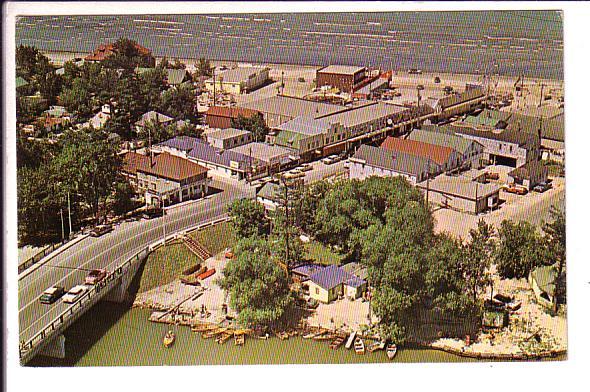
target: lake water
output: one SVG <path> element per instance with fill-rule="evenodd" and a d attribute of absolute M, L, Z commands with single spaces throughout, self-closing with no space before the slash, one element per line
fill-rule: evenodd
<path fill-rule="evenodd" d="M 16 44 L 32 45 L 44 50 L 90 52 L 100 44 L 114 41 L 121 37 L 128 37 L 151 49 L 155 55 L 176 58 L 193 58 L 204 57 L 212 59 L 266 63 L 283 63 L 313 65 L 341 64 L 348 65 L 361 65 L 395 69 L 418 68 L 428 71 L 468 73 L 497 73 L 501 75 L 517 75 L 524 73 L 525 77 L 563 79 L 563 25 L 561 15 L 555 11 L 471 11 L 463 12 L 301 13 L 197 15 L 36 16 L 19 18 L 16 25 Z"/>
<path fill-rule="evenodd" d="M 177 337 L 175 344 L 169 350 L 163 347 L 161 339 L 170 326 L 163 324 L 151 323 L 147 319 L 151 311 L 143 309 L 131 309 L 126 305 L 107 303 L 100 303 L 84 315 L 65 332 L 67 359 L 61 360 L 38 356 L 30 362 L 28 366 L 138 366 L 179 365 L 266 364 L 322 364 L 369 363 L 390 362 L 383 351 L 358 355 L 352 350 L 343 349 L 331 350 L 327 342 L 307 340 L 297 337 L 283 341 L 276 338 L 266 340 L 246 339 L 244 347 L 236 347 L 231 340 L 222 345 L 217 344 L 213 339 L 202 339 L 199 334 L 192 332 L 189 327 L 176 327 Z M 461 357 L 435 350 L 419 349 L 401 349 L 392 363 L 399 362 L 471 362 L 476 360 Z"/>

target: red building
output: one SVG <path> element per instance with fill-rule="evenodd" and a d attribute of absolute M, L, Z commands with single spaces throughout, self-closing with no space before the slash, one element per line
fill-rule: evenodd
<path fill-rule="evenodd" d="M 316 83 L 317 87 L 330 86 L 338 88 L 340 91 L 350 93 L 354 91 L 355 86 L 363 82 L 367 75 L 367 68 L 365 67 L 349 66 L 335 65 L 331 65 L 320 69 L 316 71 Z"/>
<path fill-rule="evenodd" d="M 102 44 L 89 55 L 83 59 L 87 62 L 101 62 L 110 56 L 115 53 L 114 42 L 109 44 Z M 155 67 L 155 59 L 152 54 L 151 50 L 148 49 L 142 46 L 137 43 L 133 43 L 138 52 L 142 57 L 149 58 L 149 67 Z"/>
<path fill-rule="evenodd" d="M 217 128 L 224 129 L 233 127 L 232 120 L 237 120 L 239 116 L 250 118 L 256 115 L 261 116 L 261 113 L 257 111 L 245 108 L 231 107 L 214 106 L 209 108 L 205 114 L 205 118 L 207 125 L 212 128 Z"/>

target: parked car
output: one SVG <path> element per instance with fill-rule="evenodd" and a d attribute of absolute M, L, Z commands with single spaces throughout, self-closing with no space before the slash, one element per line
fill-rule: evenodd
<path fill-rule="evenodd" d="M 422 70 L 420 69 L 416 69 L 412 68 L 408 70 L 408 74 L 422 74 Z"/>
<path fill-rule="evenodd" d="M 89 285 L 93 285 L 96 284 L 102 280 L 107 276 L 107 271 L 104 269 L 94 269 L 86 276 L 85 280 L 85 284 Z"/>
<path fill-rule="evenodd" d="M 113 230 L 113 226 L 110 224 L 102 224 L 104 225 L 99 225 L 90 231 L 90 236 L 94 237 L 98 237 L 109 232 Z"/>
<path fill-rule="evenodd" d="M 515 194 L 520 195 L 525 195 L 528 193 L 527 189 L 519 186 L 513 185 L 508 185 L 503 188 L 506 192 Z"/>
<path fill-rule="evenodd" d="M 533 191 L 540 193 L 542 193 L 552 188 L 551 184 L 543 182 L 538 184 L 534 187 L 533 186 Z"/>
<path fill-rule="evenodd" d="M 499 180 L 499 173 L 491 172 L 485 172 L 485 174 L 484 175 L 487 180 Z"/>
<path fill-rule="evenodd" d="M 141 216 L 145 219 L 151 219 L 159 217 L 165 215 L 165 211 L 160 207 L 150 207 L 152 208 L 147 208 Z"/>
<path fill-rule="evenodd" d="M 313 169 L 312 165 L 308 164 L 302 164 L 300 170 L 303 172 L 309 171 Z"/>
<path fill-rule="evenodd" d="M 321 162 L 327 165 L 333 164 L 334 162 L 331 157 L 326 157 L 321 160 Z"/>
<path fill-rule="evenodd" d="M 69 304 L 76 302 L 88 289 L 88 287 L 83 285 L 77 285 L 72 288 L 62 297 L 62 301 L 65 303 L 71 303 Z"/>
<path fill-rule="evenodd" d="M 44 304 L 51 304 L 58 300 L 60 298 L 65 294 L 65 290 L 63 287 L 59 286 L 56 285 L 49 288 L 44 291 L 40 297 L 40 302 Z"/>

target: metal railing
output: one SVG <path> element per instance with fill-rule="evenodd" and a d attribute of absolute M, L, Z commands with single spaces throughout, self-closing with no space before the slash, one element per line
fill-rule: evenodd
<path fill-rule="evenodd" d="M 60 330 L 68 326 L 73 320 L 71 316 L 83 309 L 89 307 L 95 303 L 107 292 L 113 288 L 117 282 L 118 278 L 122 277 L 125 272 L 130 268 L 133 263 L 138 262 L 149 254 L 149 249 L 146 247 L 124 262 L 112 272 L 106 276 L 103 280 L 89 288 L 79 299 L 56 317 L 53 321 L 27 341 L 20 344 L 19 349 L 19 355 L 22 362 L 25 357 L 29 357 L 35 354 L 36 349 L 40 349 L 42 344 L 54 335 Z M 99 295 L 102 291 L 103 294 Z"/>
<path fill-rule="evenodd" d="M 97 284 L 92 286 L 74 303 L 61 313 L 49 324 L 27 341 L 20 344 L 19 349 L 19 354 L 21 362 L 26 362 L 40 350 L 43 343 L 47 341 L 74 321 L 74 317 L 69 317 L 91 306 L 99 300 L 103 295 L 114 287 L 120 277 L 135 263 L 148 256 L 150 252 L 159 246 L 163 245 L 167 238 L 149 245 L 139 251 L 124 262 Z M 222 217 L 203 223 L 194 226 L 185 230 L 170 235 L 170 238 L 230 220 L 226 213 Z"/>
<path fill-rule="evenodd" d="M 68 242 L 67 240 L 63 240 L 62 242 L 50 245 L 44 248 L 40 251 L 22 263 L 18 265 L 18 275 L 24 271 L 40 261 L 46 256 L 62 246 Z"/>

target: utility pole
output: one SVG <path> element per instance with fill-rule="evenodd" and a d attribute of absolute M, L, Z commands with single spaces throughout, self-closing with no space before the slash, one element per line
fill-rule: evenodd
<path fill-rule="evenodd" d="M 545 85 L 544 83 L 541 83 L 541 89 L 539 102 L 538 107 L 541 107 L 543 99 L 543 93 Z"/>
<path fill-rule="evenodd" d="M 72 223 L 71 216 L 70 199 L 70 194 L 68 190 L 67 198 L 68 206 L 69 224 L 69 233 L 68 238 L 71 238 L 72 234 Z"/>
<path fill-rule="evenodd" d="M 426 203 L 428 207 L 429 205 L 429 192 L 430 174 L 430 158 L 428 158 L 427 163 L 427 177 L 426 196 Z"/>
<path fill-rule="evenodd" d="M 61 207 L 60 209 L 61 222 L 62 236 L 62 242 L 66 241 L 65 240 L 65 232 L 64 225 L 63 210 Z"/>
<path fill-rule="evenodd" d="M 215 69 L 214 67 L 212 71 L 213 85 L 213 106 L 216 106 L 216 88 L 215 73 Z"/>

